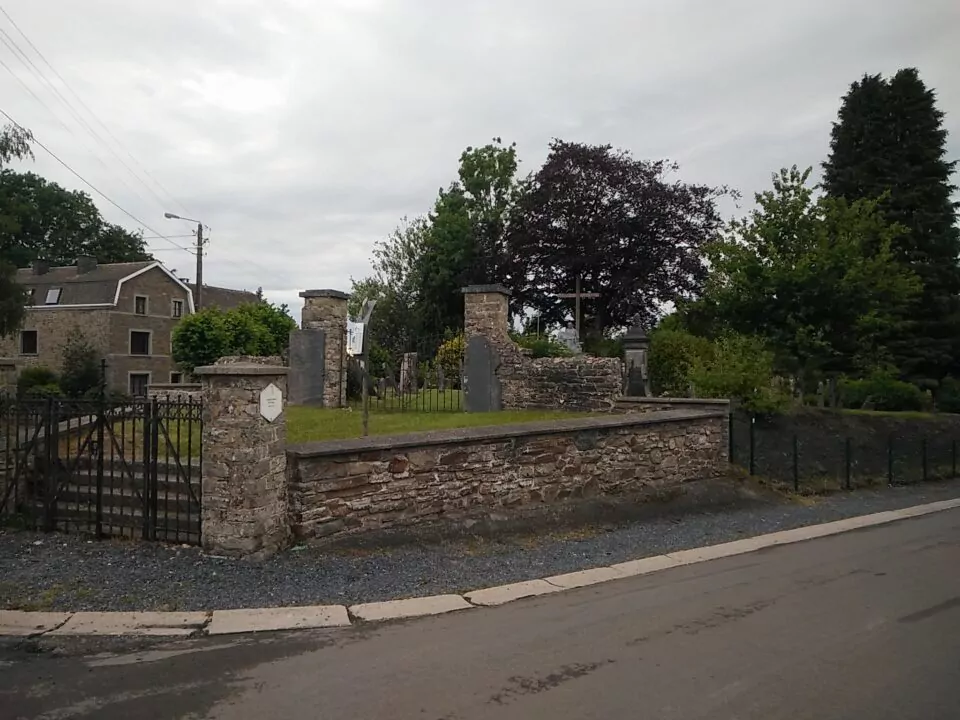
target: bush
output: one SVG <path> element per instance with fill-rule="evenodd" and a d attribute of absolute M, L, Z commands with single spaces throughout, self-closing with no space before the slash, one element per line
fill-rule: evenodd
<path fill-rule="evenodd" d="M 726 398 L 736 401 L 745 409 L 759 413 L 773 413 L 782 410 L 789 402 L 789 397 L 775 380 L 773 369 L 774 355 L 759 338 L 732 334 L 721 337 L 713 345 L 708 357 L 697 357 L 690 370 L 689 376 L 698 397 L 713 398 Z"/>
<path fill-rule="evenodd" d="M 461 369 L 465 351 L 465 338 L 462 332 L 442 343 L 437 350 L 434 360 L 434 364 L 442 369 L 447 387 L 459 387 Z"/>
<path fill-rule="evenodd" d="M 573 355 L 569 348 L 553 338 L 548 336 L 529 334 L 513 336 L 513 339 L 520 347 L 531 351 L 533 358 L 558 357 L 569 357 Z"/>
<path fill-rule="evenodd" d="M 682 330 L 658 328 L 651 333 L 648 366 L 651 381 L 655 394 L 684 397 L 688 394 L 690 382 L 690 372 L 697 361 L 708 361 L 712 354 L 712 346 L 710 341 Z"/>
<path fill-rule="evenodd" d="M 623 358 L 624 354 L 623 341 L 618 338 L 611 338 L 591 336 L 585 340 L 583 347 L 584 353 L 597 357 Z"/>
<path fill-rule="evenodd" d="M 62 369 L 59 384 L 66 396 L 72 398 L 79 398 L 88 396 L 99 390 L 101 376 L 100 357 L 96 350 L 77 328 L 67 340 L 62 355 Z"/>
<path fill-rule="evenodd" d="M 38 388 L 46 388 L 48 392 L 55 386 L 59 391 L 59 379 L 56 373 L 48 368 L 41 366 L 24 368 L 20 373 L 17 380 L 17 393 L 21 396 L 35 396 L 35 390 Z"/>
<path fill-rule="evenodd" d="M 937 408 L 940 412 L 951 413 L 960 413 L 960 381 L 948 376 L 941 382 L 936 395 L 936 404 Z"/>
<path fill-rule="evenodd" d="M 839 388 L 841 402 L 844 407 L 855 409 L 866 408 L 885 411 L 920 411 L 924 409 L 925 399 L 923 391 L 913 384 L 898 380 L 888 372 L 876 371 L 866 378 L 855 380 L 845 379 L 841 381 Z"/>

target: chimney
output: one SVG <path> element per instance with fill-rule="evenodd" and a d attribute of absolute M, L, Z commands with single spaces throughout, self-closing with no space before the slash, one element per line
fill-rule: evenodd
<path fill-rule="evenodd" d="M 94 270 L 98 267 L 97 258 L 90 256 L 81 256 L 76 259 L 77 274 L 80 275 L 86 274 Z"/>
<path fill-rule="evenodd" d="M 44 275 L 49 271 L 50 267 L 47 261 L 38 259 L 33 261 L 32 266 L 32 270 L 34 275 Z"/>

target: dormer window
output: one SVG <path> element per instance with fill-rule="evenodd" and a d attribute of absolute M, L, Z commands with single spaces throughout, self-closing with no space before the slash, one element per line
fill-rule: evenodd
<path fill-rule="evenodd" d="M 62 288 L 49 288 L 47 291 L 45 302 L 46 305 L 55 305 L 59 304 L 62 290 Z"/>

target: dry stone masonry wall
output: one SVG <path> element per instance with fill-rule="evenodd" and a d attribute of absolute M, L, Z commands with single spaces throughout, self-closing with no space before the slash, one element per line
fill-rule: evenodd
<path fill-rule="evenodd" d="M 507 508 L 526 508 L 582 498 L 625 495 L 656 489 L 669 490 L 688 481 L 716 476 L 725 469 L 727 449 L 726 415 L 720 413 L 674 412 L 640 416 L 604 416 L 499 428 L 480 428 L 396 437 L 309 444 L 290 449 L 288 459 L 289 521 L 295 535 L 306 538 L 414 525 L 427 521 L 455 522 L 472 517 L 484 517 Z"/>
<path fill-rule="evenodd" d="M 546 408 L 561 408 L 581 410 L 611 410 L 622 391 L 623 373 L 621 360 L 614 358 L 599 358 L 582 355 L 568 358 L 549 358 L 533 359 L 509 337 L 509 292 L 502 285 L 464 287 L 465 303 L 465 335 L 468 345 L 472 337 L 484 337 L 498 357 L 499 364 L 495 372 L 503 409 Z"/>

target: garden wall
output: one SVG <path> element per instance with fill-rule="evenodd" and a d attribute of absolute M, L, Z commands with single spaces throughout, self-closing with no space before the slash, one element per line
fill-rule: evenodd
<path fill-rule="evenodd" d="M 862 483 L 866 480 L 878 481 L 911 482 L 922 480 L 925 472 L 928 477 L 947 476 L 953 471 L 960 442 L 960 416 L 947 414 L 895 413 L 800 408 L 788 414 L 773 416 L 756 416 L 753 425 L 753 469 L 755 475 L 791 482 L 794 478 L 794 449 L 796 441 L 797 475 L 801 483 L 809 485 L 821 481 L 845 483 L 848 455 L 852 484 Z M 732 427 L 732 461 L 745 468 L 751 467 L 751 416 L 737 411 Z"/>
<path fill-rule="evenodd" d="M 431 521 L 457 523 L 470 519 L 487 518 L 508 508 L 546 507 L 564 501 L 601 496 L 629 495 L 651 489 L 671 490 L 688 481 L 713 477 L 723 473 L 727 463 L 727 414 L 723 412 L 674 411 L 636 415 L 610 415 L 521 425 L 429 432 L 398 436 L 303 444 L 287 449 L 287 467 L 289 522 L 296 536 L 306 538 L 415 525 Z"/>
<path fill-rule="evenodd" d="M 500 285 L 464 287 L 465 337 L 467 344 L 467 363 L 468 394 L 480 386 L 479 379 L 485 387 L 488 382 L 496 386 L 490 393 L 496 400 L 491 403 L 493 409 L 558 408 L 584 410 L 610 410 L 621 395 L 624 380 L 622 363 L 619 358 L 602 358 L 580 355 L 564 358 L 533 358 L 513 341 L 509 334 L 509 292 Z M 478 379 L 470 346 L 474 337 L 483 337 L 488 344 L 493 358 L 491 363 L 493 375 L 488 381 L 484 376 L 487 364 L 483 361 L 484 371 Z M 468 397 L 468 410 L 471 404 Z"/>
<path fill-rule="evenodd" d="M 615 406 L 616 411 L 624 413 L 647 413 L 668 410 L 689 410 L 730 412 L 730 401 L 726 399 L 692 398 L 644 397 L 625 396 L 618 399 Z"/>

